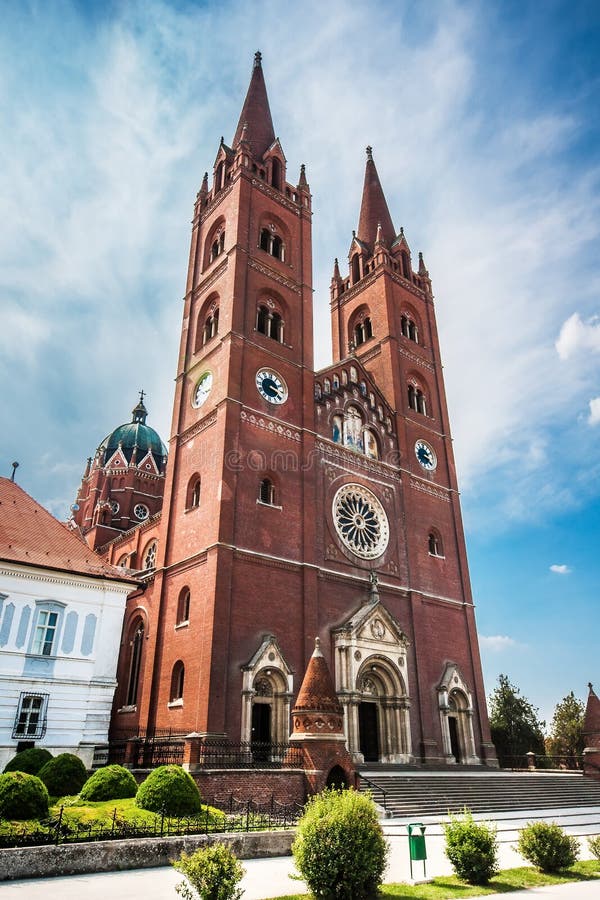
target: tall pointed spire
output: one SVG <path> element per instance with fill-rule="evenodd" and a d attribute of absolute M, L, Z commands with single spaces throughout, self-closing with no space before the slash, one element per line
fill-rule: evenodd
<path fill-rule="evenodd" d="M 395 237 L 395 231 L 372 155 L 372 147 L 366 147 L 367 159 L 357 237 L 371 248 L 377 239 L 378 225 L 380 225 L 383 239 L 388 249 Z"/>
<path fill-rule="evenodd" d="M 249 146 L 253 155 L 260 158 L 275 140 L 275 135 L 261 63 L 261 53 L 257 52 L 254 59 L 254 64 L 250 83 L 231 148 L 236 149 L 242 138 Z"/>

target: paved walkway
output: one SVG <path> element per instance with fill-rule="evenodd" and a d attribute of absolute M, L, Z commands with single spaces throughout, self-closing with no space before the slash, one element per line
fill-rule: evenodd
<path fill-rule="evenodd" d="M 176 900 L 175 887 L 182 876 L 169 866 L 161 868 L 28 880 L 0 884 L 0 900 L 111 900 Z M 557 821 L 571 833 L 581 837 L 581 859 L 591 859 L 585 836 L 600 833 L 599 812 L 597 808 L 564 810 L 519 813 L 519 818 L 511 818 L 509 814 L 497 815 L 500 868 L 507 868 L 523 865 L 523 861 L 514 848 L 518 831 L 526 822 L 538 817 Z M 294 873 L 293 860 L 290 856 L 271 859 L 243 860 L 246 874 L 242 885 L 244 889 L 243 900 L 265 900 L 295 893 L 307 892 L 304 884 L 289 877 Z M 384 822 L 383 826 L 391 848 L 387 882 L 406 882 L 410 880 L 410 867 L 405 822 L 391 819 Z M 507 895 L 517 900 L 600 900 L 600 880 L 516 892 Z M 451 874 L 451 867 L 444 853 L 444 839 L 438 820 L 429 820 L 426 831 L 427 849 L 427 876 Z M 422 863 L 414 863 L 414 878 L 422 878 Z"/>

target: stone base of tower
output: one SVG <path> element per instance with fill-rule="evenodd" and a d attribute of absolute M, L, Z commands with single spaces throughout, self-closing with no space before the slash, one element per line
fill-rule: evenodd
<path fill-rule="evenodd" d="M 357 787 L 358 781 L 358 774 L 344 740 L 337 740 L 335 736 L 330 736 L 318 738 L 310 734 L 293 734 L 290 739 L 290 748 L 301 752 L 303 760 L 302 764 L 306 781 L 307 794 L 311 795 L 319 792 L 328 787 Z"/>

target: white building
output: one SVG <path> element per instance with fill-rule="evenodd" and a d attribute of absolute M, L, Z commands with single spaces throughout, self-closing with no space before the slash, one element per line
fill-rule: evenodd
<path fill-rule="evenodd" d="M 136 585 L 128 571 L 104 564 L 82 539 L 44 509 L 14 482 L 0 477 L 0 770 L 18 751 L 33 746 L 45 747 L 52 753 L 70 752 L 78 754 L 90 767 L 96 745 L 106 744 L 116 680 L 117 662 L 126 597 Z"/>

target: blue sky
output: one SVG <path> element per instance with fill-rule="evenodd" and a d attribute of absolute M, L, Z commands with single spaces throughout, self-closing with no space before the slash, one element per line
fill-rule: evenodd
<path fill-rule="evenodd" d="M 12 460 L 19 460 L 18 482 L 56 514 L 66 517 L 88 455 L 114 426 L 128 420 L 140 387 L 147 391 L 151 423 L 168 439 L 192 207 L 204 171 L 212 167 L 220 135 L 231 141 L 257 49 L 261 49 L 275 127 L 286 153 L 291 181 L 304 161 L 312 191 L 317 366 L 329 361 L 328 285 L 334 256 L 345 258 L 358 215 L 366 144 L 371 144 L 395 225 L 404 227 L 413 255 L 422 249 L 433 281 L 487 689 L 505 671 L 549 720 L 555 703 L 571 690 L 584 699 L 588 680 L 600 683 L 598 598 L 600 591 L 600 264 L 600 6 L 590 2 L 347 2 L 280 4 L 261 2 L 0 2 L 3 25 L 0 35 L 0 286 L 3 313 L 0 334 L 0 472 L 10 474 Z"/>

